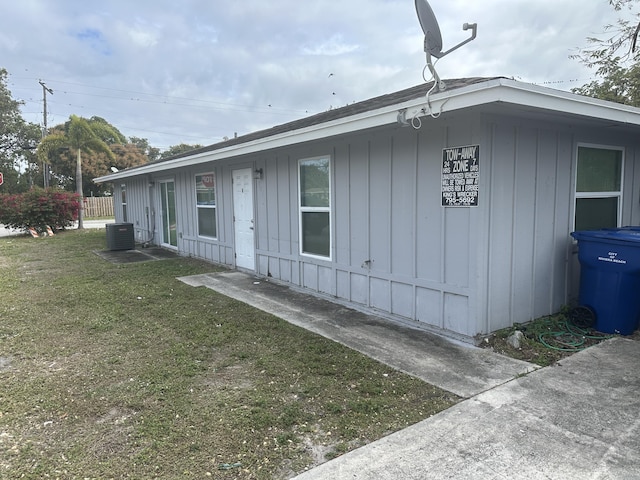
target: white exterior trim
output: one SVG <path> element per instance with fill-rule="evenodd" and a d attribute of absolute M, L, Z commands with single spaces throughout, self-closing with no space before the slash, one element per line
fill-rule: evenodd
<path fill-rule="evenodd" d="M 606 145 L 582 142 L 578 142 L 575 147 L 573 177 L 573 195 L 572 216 L 571 220 L 572 224 L 572 231 L 575 230 L 575 220 L 577 199 L 582 198 L 605 198 L 618 197 L 617 223 L 616 227 L 622 227 L 624 196 L 624 186 L 626 155 L 626 150 L 623 146 L 617 145 Z M 580 148 L 588 148 L 615 151 L 621 151 L 620 191 L 581 192 L 577 192 L 577 185 L 579 152 Z M 573 243 L 578 243 L 575 239 L 571 238 Z"/>
<path fill-rule="evenodd" d="M 319 156 L 307 158 L 301 158 L 297 159 L 297 177 L 298 203 L 297 207 L 298 211 L 298 227 L 299 255 L 312 258 L 319 260 L 332 262 L 333 258 L 334 240 L 333 242 L 335 228 L 334 224 L 333 203 L 333 179 L 332 174 L 333 170 L 332 166 L 333 160 L 332 155 L 327 154 Z M 302 207 L 302 199 L 300 165 L 306 161 L 323 160 L 328 159 L 329 167 L 328 177 L 329 183 L 329 203 L 328 207 Z M 302 218 L 304 212 L 327 212 L 329 215 L 329 256 L 323 256 L 303 251 L 303 223 Z"/>

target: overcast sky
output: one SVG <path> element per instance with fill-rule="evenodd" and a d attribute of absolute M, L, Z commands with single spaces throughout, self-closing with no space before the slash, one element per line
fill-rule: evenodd
<path fill-rule="evenodd" d="M 24 119 L 34 123 L 43 124 L 43 92 L 39 79 L 55 92 L 47 97 L 49 127 L 65 122 L 71 114 L 103 117 L 127 136 L 144 137 L 161 150 L 180 143 L 208 145 L 234 135 L 248 133 L 333 108 L 423 83 L 423 34 L 411 0 L 0 0 L 0 66 L 9 72 L 8 85 L 15 99 L 25 100 Z M 477 22 L 477 39 L 440 60 L 436 68 L 442 79 L 478 76 L 504 76 L 564 90 L 592 81 L 594 73 L 567 57 L 586 44 L 586 37 L 601 33 L 605 24 L 618 18 L 606 0 L 433 0 L 429 1 L 439 21 L 445 50 L 468 37 L 461 24 Z"/>

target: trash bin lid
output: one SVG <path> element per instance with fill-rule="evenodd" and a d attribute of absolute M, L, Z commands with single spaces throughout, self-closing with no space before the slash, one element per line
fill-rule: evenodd
<path fill-rule="evenodd" d="M 571 232 L 572 237 L 579 241 L 595 241 L 607 243 L 622 243 L 626 244 L 631 243 L 636 243 L 640 245 L 640 227 L 624 227 L 620 228 Z"/>

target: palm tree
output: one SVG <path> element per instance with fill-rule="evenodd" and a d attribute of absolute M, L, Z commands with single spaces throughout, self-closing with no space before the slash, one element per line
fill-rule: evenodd
<path fill-rule="evenodd" d="M 83 205 L 82 156 L 82 152 L 104 153 L 110 160 L 114 160 L 115 156 L 106 142 L 100 138 L 104 138 L 104 129 L 109 126 L 98 123 L 91 123 L 86 119 L 75 115 L 71 115 L 64 133 L 57 133 L 49 135 L 43 139 L 38 148 L 38 154 L 43 160 L 48 162 L 49 154 L 65 148 L 69 149 L 76 154 L 76 173 L 75 177 L 76 187 L 76 191 L 79 197 L 80 203 L 78 214 L 78 229 L 83 229 L 84 210 Z"/>

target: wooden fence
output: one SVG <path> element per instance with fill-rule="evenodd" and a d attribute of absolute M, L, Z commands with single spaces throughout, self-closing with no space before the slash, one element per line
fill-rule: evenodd
<path fill-rule="evenodd" d="M 114 217 L 113 197 L 85 197 L 84 202 L 84 217 Z"/>

